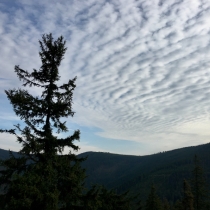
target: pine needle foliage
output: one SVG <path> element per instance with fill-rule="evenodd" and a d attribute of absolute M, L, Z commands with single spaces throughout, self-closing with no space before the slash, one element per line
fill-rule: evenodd
<path fill-rule="evenodd" d="M 182 202 L 183 210 L 194 210 L 193 201 L 194 198 L 191 190 L 190 183 L 189 185 L 188 181 L 184 180 L 183 183 L 183 191 L 184 191 Z"/>
<path fill-rule="evenodd" d="M 202 167 L 199 159 L 196 154 L 194 157 L 194 168 L 192 172 L 193 172 L 192 185 L 192 191 L 194 195 L 194 204 L 195 210 L 201 210 L 205 209 L 205 205 L 208 203 L 206 202 L 208 197 L 207 194 L 208 194 L 207 189 L 207 184 L 205 179 L 204 176 L 203 168 Z"/>
<path fill-rule="evenodd" d="M 57 40 L 53 39 L 52 34 L 45 34 L 39 42 L 40 46 L 40 51 L 39 53 L 42 64 L 39 70 L 33 69 L 32 73 L 22 69 L 18 66 L 15 66 L 15 73 L 22 82 L 24 87 L 37 87 L 42 90 L 41 96 L 34 96 L 30 94 L 28 90 L 19 88 L 5 91 L 8 98 L 13 107 L 15 113 L 26 124 L 23 129 L 18 123 L 14 129 L 6 130 L 1 129 L 0 132 L 5 132 L 16 136 L 17 140 L 22 147 L 17 158 L 10 151 L 10 158 L 1 162 L 3 168 L 0 172 L 0 184 L 3 191 L 1 194 L 1 209 L 20 209 L 24 210 L 43 209 L 47 210 L 68 209 L 79 209 L 82 203 L 83 183 L 85 176 L 84 170 L 80 166 L 80 162 L 84 159 L 78 159 L 76 155 L 71 152 L 67 155 L 63 154 L 64 148 L 67 147 L 74 151 L 80 149 L 73 142 L 80 139 L 80 131 L 76 130 L 73 134 L 65 138 L 60 138 L 53 133 L 68 132 L 67 124 L 60 119 L 66 117 L 73 117 L 74 113 L 72 109 L 73 92 L 75 88 L 76 77 L 64 84 L 59 86 L 58 81 L 60 80 L 59 71 L 59 67 L 67 49 L 65 46 L 66 42 L 61 35 Z"/>
<path fill-rule="evenodd" d="M 146 204 L 145 209 L 148 210 L 162 210 L 162 204 L 159 197 L 156 192 L 155 186 L 153 185 L 152 184 L 150 191 L 150 192 L 146 201 Z"/>

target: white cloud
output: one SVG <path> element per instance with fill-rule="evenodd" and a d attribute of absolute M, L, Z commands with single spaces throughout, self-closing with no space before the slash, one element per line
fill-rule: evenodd
<path fill-rule="evenodd" d="M 20 144 L 15 140 L 17 140 L 15 136 L 13 135 L 12 135 L 5 133 L 1 133 L 0 136 L 1 146 L 0 148 L 2 149 L 14 151 L 19 151 L 20 149 Z"/>
<path fill-rule="evenodd" d="M 1 4 L 2 9 L 0 13 L 0 37 L 1 50 L 0 55 L 3 61 L 0 70 L 1 77 L 9 79 L 8 83 L 0 79 L 0 89 L 7 89 L 21 84 L 15 77 L 13 70 L 14 65 L 18 64 L 24 69 L 31 70 L 40 66 L 37 41 L 41 38 L 41 34 L 52 32 L 55 37 L 62 34 L 67 41 L 68 50 L 61 68 L 61 77 L 63 82 L 78 75 L 77 86 L 74 97 L 76 115 L 73 121 L 83 126 L 100 128 L 101 132 L 96 134 L 107 138 L 128 140 L 155 144 L 156 140 L 161 138 L 160 147 L 168 144 L 172 140 L 168 148 L 190 145 L 190 138 L 195 143 L 195 138 L 199 139 L 198 144 L 206 142 L 206 138 L 202 134 L 205 130 L 200 129 L 200 122 L 194 121 L 198 118 L 202 119 L 209 114 L 210 79 L 209 38 L 209 21 L 210 4 L 208 0 L 179 1 L 173 0 L 159 1 L 155 0 L 149 1 L 140 0 L 136 1 L 99 1 L 91 0 L 83 2 L 75 1 L 68 2 L 46 1 L 39 1 L 35 3 L 31 1 L 20 0 L 11 8 L 5 2 Z M 198 127 L 199 131 L 197 136 L 177 134 L 183 132 L 182 125 L 187 131 L 186 123 L 192 123 L 194 128 Z M 34 89 L 34 94 L 40 91 Z M 9 12 L 13 14 L 12 19 Z M 208 126 L 207 120 L 204 124 Z"/>

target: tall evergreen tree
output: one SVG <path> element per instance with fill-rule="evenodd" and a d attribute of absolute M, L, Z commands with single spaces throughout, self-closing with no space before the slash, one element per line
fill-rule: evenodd
<path fill-rule="evenodd" d="M 136 204 L 137 207 L 136 210 L 143 210 L 142 203 L 141 199 L 140 201 L 139 199 L 138 202 Z"/>
<path fill-rule="evenodd" d="M 130 206 L 131 202 L 130 197 L 129 197 L 127 192 L 126 192 L 122 194 L 118 194 L 113 190 L 107 190 L 106 188 L 102 187 L 101 186 L 100 193 L 100 199 L 102 203 L 101 207 L 97 210 L 130 210 L 131 208 Z"/>
<path fill-rule="evenodd" d="M 183 210 L 183 206 L 181 201 L 179 200 L 177 200 L 174 205 L 173 207 L 172 205 L 172 210 Z"/>
<path fill-rule="evenodd" d="M 10 102 L 13 106 L 16 115 L 27 124 L 23 129 L 18 123 L 16 129 L 4 130 L 0 129 L 0 132 L 5 132 L 15 135 L 22 148 L 19 152 L 19 156 L 17 157 L 10 153 L 10 159 L 0 162 L 4 169 L 0 171 L 1 175 L 0 184 L 4 188 L 4 192 L 1 196 L 1 209 L 19 209 L 25 210 L 42 209 L 48 210 L 67 209 L 79 209 L 82 204 L 83 182 L 85 175 L 84 170 L 79 166 L 82 159 L 78 159 L 76 155 L 70 152 L 67 156 L 63 154 L 64 148 L 67 147 L 74 151 L 79 149 L 73 142 L 80 139 L 80 131 L 76 130 L 73 134 L 65 138 L 60 138 L 52 133 L 55 131 L 59 132 L 69 132 L 65 122 L 61 122 L 61 118 L 70 116 L 73 117 L 72 104 L 73 91 L 76 87 L 75 83 L 76 77 L 62 85 L 57 85 L 60 78 L 58 69 L 66 51 L 65 42 L 62 36 L 55 40 L 53 39 L 52 34 L 42 35 L 42 41 L 38 41 L 41 49 L 39 53 L 42 64 L 39 70 L 34 69 L 31 74 L 26 70 L 21 69 L 19 66 L 15 66 L 15 71 L 20 80 L 23 81 L 23 86 L 37 87 L 43 90 L 41 96 L 32 96 L 27 90 L 19 88 L 5 91 Z"/>
<path fill-rule="evenodd" d="M 194 196 L 194 204 L 195 210 L 201 210 L 205 208 L 206 201 L 207 195 L 206 182 L 204 178 L 204 176 L 203 169 L 197 156 L 196 154 L 194 157 L 194 165 L 193 174 L 192 185 L 192 189 Z"/>
<path fill-rule="evenodd" d="M 167 199 L 165 198 L 164 197 L 163 204 L 163 210 L 170 210 L 170 205 Z"/>
<path fill-rule="evenodd" d="M 149 210 L 162 210 L 162 204 L 157 194 L 156 195 L 156 191 L 154 185 L 153 186 L 152 184 L 151 189 L 146 202 L 146 208 L 144 209 Z"/>
<path fill-rule="evenodd" d="M 184 194 L 183 197 L 182 202 L 183 210 L 194 210 L 193 203 L 193 196 L 190 185 L 189 184 L 186 180 L 184 180 L 183 185 Z"/>
<path fill-rule="evenodd" d="M 101 186 L 93 186 L 87 193 L 85 196 L 84 202 L 85 210 L 130 210 L 131 208 L 131 198 L 129 197 L 127 192 L 122 194 L 118 194 L 113 190 L 108 190 L 105 188 Z"/>

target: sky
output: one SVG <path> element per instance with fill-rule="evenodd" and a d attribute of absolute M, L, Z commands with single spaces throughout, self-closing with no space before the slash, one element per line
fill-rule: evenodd
<path fill-rule="evenodd" d="M 210 142 L 210 26 L 209 22 L 210 14 L 210 0 L 99 0 L 64 0 L 60 1 L 54 0 L 0 0 L 0 121 L 0 128 L 5 129 L 12 129 L 14 124 L 22 123 L 15 114 L 11 105 L 6 96 L 4 90 L 16 88 L 23 88 L 14 71 L 15 64 L 30 72 L 34 69 L 39 69 L 41 62 L 38 54 L 39 50 L 39 42 L 43 34 L 52 33 L 55 39 L 62 35 L 66 41 L 67 51 L 60 67 L 61 82 L 65 83 L 77 76 L 73 102 L 74 117 L 66 119 L 69 133 L 60 135 L 69 135 L 79 128 L 81 132 L 80 142 L 75 142 L 80 148 L 79 152 L 96 151 L 134 155 L 147 155 L 178 148 L 203 144 Z M 13 136 L 6 134 L 0 134 L 0 148 L 18 151 L 21 147 Z M 30 93 L 35 96 L 40 95 L 41 91 L 31 87 Z"/>

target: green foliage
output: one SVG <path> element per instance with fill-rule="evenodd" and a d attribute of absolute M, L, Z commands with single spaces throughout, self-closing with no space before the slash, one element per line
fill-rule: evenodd
<path fill-rule="evenodd" d="M 167 199 L 164 198 L 163 203 L 163 210 L 170 210 L 170 205 Z"/>
<path fill-rule="evenodd" d="M 42 41 L 39 41 L 41 50 L 39 54 L 42 62 L 42 64 L 39 70 L 34 69 L 32 73 L 15 66 L 15 71 L 20 80 L 23 81 L 23 86 L 36 87 L 43 90 L 41 96 L 32 96 L 27 90 L 19 89 L 14 89 L 5 91 L 10 102 L 13 106 L 16 115 L 25 122 L 26 126 L 22 129 L 19 124 L 15 126 L 17 129 L 5 130 L 0 129 L 0 132 L 6 132 L 16 136 L 18 142 L 23 146 L 17 158 L 10 152 L 10 158 L 0 162 L 3 168 L 0 172 L 1 176 L 0 182 L 3 193 L 1 196 L 1 209 L 31 209 L 47 209 L 51 210 L 62 209 L 74 209 L 81 205 L 82 194 L 84 190 L 83 183 L 85 176 L 84 170 L 80 166 L 81 159 L 70 152 L 68 156 L 61 154 L 66 146 L 72 150 L 78 150 L 78 148 L 73 142 L 79 139 L 80 134 L 79 129 L 71 135 L 65 138 L 59 138 L 53 134 L 53 129 L 58 132 L 67 132 L 68 130 L 65 124 L 60 119 L 64 117 L 73 116 L 72 105 L 73 90 L 76 87 L 75 82 L 76 78 L 70 80 L 65 84 L 59 86 L 57 83 L 60 78 L 58 69 L 66 51 L 65 42 L 62 36 L 54 41 L 52 34 L 43 35 Z"/>
<path fill-rule="evenodd" d="M 131 199 L 128 195 L 128 193 L 118 194 L 113 190 L 108 190 L 105 188 L 101 186 L 92 186 L 85 196 L 85 201 L 84 205 L 86 210 L 117 210 L 115 209 L 122 210 L 127 210 L 131 209 L 130 205 L 131 201 Z"/>
<path fill-rule="evenodd" d="M 183 185 L 183 189 L 184 193 L 183 195 L 182 204 L 183 210 L 194 210 L 193 201 L 193 196 L 190 185 L 189 184 L 186 180 L 184 180 Z"/>
<path fill-rule="evenodd" d="M 194 210 L 193 201 L 193 196 L 190 185 L 184 178 L 183 185 L 183 191 L 181 200 L 177 200 L 174 205 L 173 207 L 172 205 L 172 210 Z"/>
<path fill-rule="evenodd" d="M 162 204 L 160 200 L 160 199 L 156 193 L 156 191 L 154 185 L 153 186 L 152 184 L 151 189 L 146 202 L 146 206 L 145 210 L 162 210 L 163 208 L 162 209 Z"/>
<path fill-rule="evenodd" d="M 143 210 L 142 202 L 143 201 L 139 200 L 138 201 L 136 204 L 137 207 L 136 210 Z"/>
<path fill-rule="evenodd" d="M 178 199 L 175 203 L 174 207 L 171 208 L 174 210 L 183 210 L 183 206 L 181 201 L 179 200 Z"/>
<path fill-rule="evenodd" d="M 194 204 L 195 210 L 200 210 L 204 209 L 206 205 L 207 193 L 207 184 L 204 177 L 203 169 L 197 156 L 196 154 L 194 157 L 194 166 L 193 173 L 192 186 L 194 197 Z"/>
<path fill-rule="evenodd" d="M 100 206 L 99 210 L 116 210 L 114 209 L 123 210 L 129 210 L 130 208 L 130 199 L 127 194 L 128 193 L 124 193 L 120 195 L 118 194 L 113 190 L 107 190 L 106 188 L 102 187 L 100 193 L 100 195 L 102 203 L 101 208 Z"/>
<path fill-rule="evenodd" d="M 89 156 L 86 161 L 82 162 L 82 166 L 86 169 L 87 173 L 86 186 L 89 187 L 93 184 L 103 185 L 109 189 L 115 188 L 120 193 L 124 192 L 128 190 L 135 195 L 140 192 L 140 196 L 143 206 L 148 194 L 149 194 L 151 183 L 155 183 L 156 186 L 161 199 L 166 198 L 171 204 L 182 198 L 182 194 L 181 191 L 183 183 L 183 178 L 188 180 L 192 178 L 193 161 L 192 157 L 197 153 L 202 161 L 202 167 L 204 165 L 208 184 L 210 184 L 210 144 L 206 144 L 198 146 L 183 148 L 157 154 L 144 156 L 119 155 L 115 154 L 95 152 L 91 152 L 79 155 L 80 157 Z M 206 184 L 209 189 L 210 185 Z"/>

